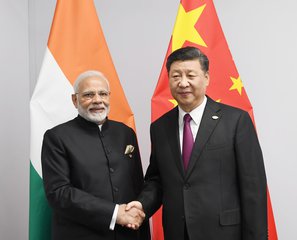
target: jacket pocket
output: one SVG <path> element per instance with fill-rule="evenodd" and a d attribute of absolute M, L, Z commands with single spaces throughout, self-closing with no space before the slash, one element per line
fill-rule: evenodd
<path fill-rule="evenodd" d="M 240 222 L 241 215 L 240 214 L 240 209 L 233 209 L 231 210 L 227 210 L 220 213 L 220 223 L 222 226 L 235 225 L 239 224 Z"/>

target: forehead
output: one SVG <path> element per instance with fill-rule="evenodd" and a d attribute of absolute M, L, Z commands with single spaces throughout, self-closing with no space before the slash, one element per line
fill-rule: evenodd
<path fill-rule="evenodd" d="M 103 78 L 97 77 L 89 77 L 82 80 L 79 85 L 79 89 L 80 91 L 93 90 L 107 90 L 108 92 L 108 85 L 107 81 Z"/>
<path fill-rule="evenodd" d="M 202 71 L 201 66 L 201 65 L 198 59 L 193 59 L 195 60 L 178 61 L 173 62 L 170 68 L 170 72 L 181 71 Z"/>

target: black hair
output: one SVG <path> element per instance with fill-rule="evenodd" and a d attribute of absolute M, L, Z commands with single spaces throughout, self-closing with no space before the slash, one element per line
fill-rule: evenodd
<path fill-rule="evenodd" d="M 167 59 L 166 66 L 168 74 L 170 70 L 170 68 L 173 62 L 180 61 L 195 60 L 195 59 L 199 60 L 201 67 L 204 72 L 208 72 L 209 68 L 209 61 L 206 55 L 199 49 L 195 47 L 185 47 L 176 50 L 169 55 Z"/>

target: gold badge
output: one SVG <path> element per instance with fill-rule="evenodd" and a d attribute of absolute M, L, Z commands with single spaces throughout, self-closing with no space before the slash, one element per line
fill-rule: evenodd
<path fill-rule="evenodd" d="M 130 145 L 127 145 L 125 151 L 125 155 L 129 155 L 130 158 L 132 158 L 132 154 L 134 150 L 134 146 Z"/>

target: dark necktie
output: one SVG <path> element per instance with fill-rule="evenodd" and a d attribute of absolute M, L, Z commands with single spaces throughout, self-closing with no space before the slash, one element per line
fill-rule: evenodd
<path fill-rule="evenodd" d="M 190 158 L 194 142 L 193 136 L 190 125 L 190 121 L 192 120 L 191 116 L 189 114 L 185 114 L 184 119 L 183 138 L 182 155 L 184 167 L 185 170 L 187 170 L 188 165 Z"/>

